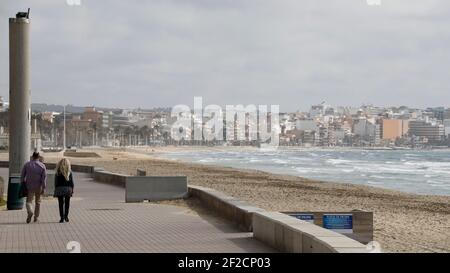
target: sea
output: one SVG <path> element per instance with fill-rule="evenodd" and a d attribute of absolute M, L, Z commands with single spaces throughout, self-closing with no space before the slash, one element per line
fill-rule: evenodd
<path fill-rule="evenodd" d="M 429 195 L 443 195 L 450 196 L 450 150 L 376 150 L 354 149 L 321 149 L 315 148 L 307 149 L 291 148 L 265 149 L 245 149 L 240 150 L 223 148 L 210 150 L 206 149 L 183 149 L 167 152 L 161 155 L 165 158 L 198 163 L 247 169 L 259 170 L 277 174 L 291 175 L 323 181 L 358 184 L 396 190 L 411 193 Z"/>

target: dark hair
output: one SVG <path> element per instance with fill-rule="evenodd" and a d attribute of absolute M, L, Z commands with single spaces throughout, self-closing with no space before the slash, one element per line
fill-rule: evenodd
<path fill-rule="evenodd" d="M 32 157 L 34 160 L 39 159 L 39 156 L 40 158 L 39 152 L 34 152 L 32 156 Z"/>

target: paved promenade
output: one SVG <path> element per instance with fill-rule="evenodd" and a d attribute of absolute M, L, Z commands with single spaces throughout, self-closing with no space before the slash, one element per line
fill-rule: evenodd
<path fill-rule="evenodd" d="M 144 203 L 134 204 L 124 204 L 124 189 L 95 182 L 85 174 L 75 174 L 75 194 L 71 201 L 70 223 L 59 224 L 59 216 L 57 200 L 52 198 L 44 199 L 41 205 L 40 223 L 25 224 L 26 211 L 8 211 L 0 208 L 0 253 L 7 252 L 68 252 L 65 247 L 69 241 L 78 241 L 81 245 L 81 252 L 175 252 L 179 253 L 190 252 L 270 252 L 274 251 L 252 238 L 252 234 L 241 232 L 222 219 L 214 217 L 202 217 L 182 207 Z M 7 177 L 7 169 L 0 169 L 0 176 Z"/>

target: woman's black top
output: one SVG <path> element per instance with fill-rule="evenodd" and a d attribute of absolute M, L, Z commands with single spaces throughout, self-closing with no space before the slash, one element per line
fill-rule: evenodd
<path fill-rule="evenodd" d="M 58 187 L 71 187 L 73 190 L 74 186 L 74 185 L 72 173 L 70 173 L 69 178 L 69 180 L 67 181 L 64 175 L 59 173 L 56 173 L 55 176 L 55 188 Z"/>

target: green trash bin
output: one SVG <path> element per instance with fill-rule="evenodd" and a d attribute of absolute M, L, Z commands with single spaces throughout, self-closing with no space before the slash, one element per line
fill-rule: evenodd
<path fill-rule="evenodd" d="M 21 178 L 17 176 L 11 176 L 13 177 L 9 177 L 8 187 L 7 204 L 7 209 L 10 210 L 22 210 L 24 205 L 24 198 L 19 198 L 19 194 L 21 185 Z"/>

